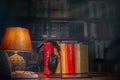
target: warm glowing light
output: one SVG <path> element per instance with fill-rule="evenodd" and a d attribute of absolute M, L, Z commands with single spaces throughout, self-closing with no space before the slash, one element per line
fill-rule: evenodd
<path fill-rule="evenodd" d="M 12 69 L 24 69 L 25 67 L 25 61 L 23 57 L 17 54 L 17 52 L 31 52 L 32 50 L 32 46 L 30 37 L 29 30 L 25 28 L 19 27 L 9 27 L 7 28 L 6 28 L 2 41 L 1 45 L 1 49 L 5 51 L 15 52 L 15 54 L 9 57 L 9 59 L 11 63 Z"/>
<path fill-rule="evenodd" d="M 29 30 L 25 28 L 19 27 L 8 27 L 5 31 L 5 33 L 3 37 L 1 46 L 2 50 L 11 51 L 25 52 L 28 51 L 26 52 L 31 52 L 32 50 L 32 46 L 30 37 L 29 32 Z"/>

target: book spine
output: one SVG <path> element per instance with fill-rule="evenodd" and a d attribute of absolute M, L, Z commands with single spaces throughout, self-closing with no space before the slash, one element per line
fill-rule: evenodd
<path fill-rule="evenodd" d="M 35 35 L 35 28 L 34 24 L 31 24 L 31 28 L 30 31 L 32 35 L 30 36 L 33 38 L 35 38 L 34 33 Z"/>
<path fill-rule="evenodd" d="M 90 66 L 89 67 L 91 72 L 95 72 L 98 71 L 98 65 L 94 62 L 92 61 L 97 58 L 98 58 L 98 49 L 97 42 L 98 44 L 97 40 L 93 41 L 89 41 L 88 43 L 89 55 L 89 61 L 90 59 L 89 63 L 90 61 Z"/>
<path fill-rule="evenodd" d="M 97 3 L 97 18 L 102 18 L 102 1 L 101 1 Z"/>
<path fill-rule="evenodd" d="M 90 32 L 91 32 L 90 36 L 94 38 L 97 38 L 97 33 L 96 29 L 97 31 L 96 24 L 94 23 L 90 23 Z"/>
<path fill-rule="evenodd" d="M 100 56 L 99 57 L 100 59 L 104 59 L 104 41 L 100 41 L 99 46 Z"/>
<path fill-rule="evenodd" d="M 54 0 L 52 2 L 53 11 L 52 9 L 52 16 L 50 17 L 54 18 L 58 18 L 58 8 L 59 4 L 58 6 L 59 3 L 58 2 L 60 1 Z"/>
<path fill-rule="evenodd" d="M 64 17 L 67 18 L 69 17 L 69 9 L 68 11 L 69 7 L 68 3 L 65 3 L 64 10 Z"/>
<path fill-rule="evenodd" d="M 43 29 L 43 37 L 46 37 L 44 38 L 49 37 L 50 33 L 49 34 L 50 30 L 50 24 L 47 22 L 46 21 Z"/>
<path fill-rule="evenodd" d="M 112 24 L 108 24 L 108 29 L 109 39 L 114 39 L 114 35 L 115 37 L 114 33 L 113 29 L 114 29 Z"/>
<path fill-rule="evenodd" d="M 59 40 L 60 36 L 60 23 L 57 22 L 55 25 L 56 27 L 56 38 L 58 38 Z"/>
<path fill-rule="evenodd" d="M 84 37 L 88 37 L 88 27 L 86 22 L 84 22 Z"/>
<path fill-rule="evenodd" d="M 99 58 L 99 47 L 98 49 L 99 45 L 99 44 L 97 40 L 93 41 L 95 42 L 94 46 L 95 44 L 95 57 L 93 58 Z"/>
<path fill-rule="evenodd" d="M 91 37 L 91 28 L 90 23 L 87 23 L 87 25 L 88 37 Z"/>
<path fill-rule="evenodd" d="M 107 3 L 105 7 L 104 5 L 104 12 L 105 10 L 104 15 L 106 16 L 103 16 L 107 19 L 110 19 L 110 8 L 108 4 Z"/>
<path fill-rule="evenodd" d="M 48 17 L 51 17 L 52 13 L 52 5 L 51 0 L 49 0 L 48 3 Z"/>
<path fill-rule="evenodd" d="M 85 73 L 89 72 L 89 63 L 88 60 L 89 62 L 88 58 L 89 60 L 88 55 L 88 46 L 84 44 L 80 44 L 80 73 Z"/>
<path fill-rule="evenodd" d="M 64 30 L 65 28 L 65 37 L 68 38 L 69 36 L 69 28 L 68 23 L 64 23 L 64 28 L 65 26 Z"/>
<path fill-rule="evenodd" d="M 54 53 L 54 45 L 50 42 L 45 42 L 44 45 L 44 74 L 52 74 L 53 72 L 49 70 L 48 61 L 48 60 L 50 56 L 50 54 Z"/>
<path fill-rule="evenodd" d="M 45 9 L 44 12 L 44 17 L 46 17 L 47 18 L 49 13 L 48 12 L 48 4 L 49 0 L 43 0 L 44 8 Z"/>
<path fill-rule="evenodd" d="M 99 28 L 100 36 L 99 34 L 100 38 L 100 39 L 104 40 L 105 38 L 105 23 L 103 22 L 101 22 Z"/>
<path fill-rule="evenodd" d="M 68 43 L 67 46 L 67 53 L 68 65 L 68 73 L 75 73 L 75 65 L 74 52 L 74 44 L 70 43 Z"/>
<path fill-rule="evenodd" d="M 76 43 L 75 45 L 74 43 L 75 53 L 75 73 L 80 73 L 80 44 Z"/>
<path fill-rule="evenodd" d="M 64 3 L 61 3 L 60 6 L 60 17 L 64 17 Z"/>
<path fill-rule="evenodd" d="M 41 21 L 41 26 L 40 24 L 41 30 L 41 36 L 42 38 L 44 34 L 43 30 L 44 32 L 44 23 L 45 22 Z"/>
<path fill-rule="evenodd" d="M 64 38 L 65 36 L 65 30 L 64 23 L 62 21 L 60 24 L 59 22 L 60 30 L 60 38 Z"/>
<path fill-rule="evenodd" d="M 51 23 L 51 27 L 50 25 L 51 29 L 50 33 L 52 33 L 49 35 L 53 38 L 56 38 L 56 28 L 55 24 L 57 23 Z"/>
<path fill-rule="evenodd" d="M 106 5 L 104 1 L 102 2 L 101 3 L 101 14 L 103 19 L 105 17 L 106 19 L 105 15 L 106 17 Z"/>
<path fill-rule="evenodd" d="M 44 11 L 43 10 L 44 6 L 43 8 L 43 3 L 42 2 L 37 0 L 37 5 L 36 6 L 37 8 L 36 17 L 40 17 L 43 16 Z"/>
<path fill-rule="evenodd" d="M 66 44 L 65 43 L 61 43 L 60 45 L 61 49 L 61 62 L 62 72 L 60 73 L 68 73 L 68 64 L 67 61 L 68 63 L 67 59 L 67 55 Z"/>

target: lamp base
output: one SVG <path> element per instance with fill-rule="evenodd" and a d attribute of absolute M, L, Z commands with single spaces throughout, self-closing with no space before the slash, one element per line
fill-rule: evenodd
<path fill-rule="evenodd" d="M 25 70 L 25 62 L 24 58 L 16 53 L 15 54 L 9 57 L 10 62 L 12 67 L 12 71 L 19 70 Z"/>

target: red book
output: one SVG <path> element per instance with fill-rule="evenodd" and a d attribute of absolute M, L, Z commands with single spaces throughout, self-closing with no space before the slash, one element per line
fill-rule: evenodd
<path fill-rule="evenodd" d="M 53 54 L 54 52 L 54 45 L 50 42 L 45 42 L 44 45 L 44 74 L 52 74 L 53 72 L 49 70 L 48 65 L 48 61 L 50 54 Z"/>
<path fill-rule="evenodd" d="M 67 56 L 68 62 L 68 73 L 75 73 L 75 62 L 74 55 L 75 57 L 74 52 L 74 44 L 70 43 L 68 44 L 67 45 L 67 54 L 68 58 Z"/>

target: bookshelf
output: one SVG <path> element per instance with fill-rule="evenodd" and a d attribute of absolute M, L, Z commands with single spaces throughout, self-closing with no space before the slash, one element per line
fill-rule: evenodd
<path fill-rule="evenodd" d="M 83 40 L 84 38 L 89 40 L 90 39 L 97 39 L 102 40 L 106 38 L 105 35 L 109 32 L 105 33 L 107 29 L 104 29 L 107 24 L 105 23 L 107 22 L 106 18 L 104 18 L 105 13 L 104 10 L 106 8 L 104 0 L 101 1 L 91 0 L 80 1 L 76 0 L 75 1 L 71 0 L 67 1 L 68 0 L 63 1 L 63 0 L 32 0 L 28 1 L 19 1 L 25 4 L 20 5 L 21 7 L 20 8 L 21 12 L 18 12 L 21 14 L 17 14 L 20 16 L 17 19 L 24 22 L 29 22 L 32 27 L 30 27 L 30 30 L 32 34 L 32 39 L 39 40 L 47 38 L 52 39 L 60 40 L 61 39 L 72 40 L 74 39 Z M 26 4 L 27 6 L 27 7 L 22 5 Z M 37 29 L 39 31 L 34 31 Z M 52 34 L 56 33 L 56 35 L 54 35 Z M 75 27 L 77 28 L 75 30 L 74 26 Z M 64 31 L 61 29 L 64 28 Z M 37 37 L 39 34 L 39 38 Z M 61 35 L 66 34 L 63 36 Z M 102 28 L 100 27 L 101 25 L 102 27 Z M 72 27 L 73 25 L 74 27 Z M 101 32 L 102 30 L 102 34 Z M 73 35 L 74 33 L 74 37 Z M 56 5 L 57 4 L 59 5 Z"/>
<path fill-rule="evenodd" d="M 112 4 L 112 0 L 108 1 L 108 2 L 105 0 L 30 0 L 26 1 L 22 0 L 18 0 L 21 2 L 19 6 L 17 7 L 21 10 L 20 11 L 18 14 L 17 20 L 24 24 L 28 23 L 28 26 L 27 26 L 30 30 L 32 40 L 34 45 L 37 46 L 41 41 L 46 39 L 50 39 L 62 42 L 63 41 L 77 41 L 78 43 L 81 42 L 84 44 L 88 45 L 89 50 L 89 54 L 92 59 L 92 60 L 99 59 L 103 60 L 107 57 L 106 56 L 104 52 L 104 49 L 108 47 L 109 46 L 111 41 L 115 38 L 114 35 L 116 34 L 118 34 L 114 32 L 118 29 L 117 28 L 113 28 L 113 26 L 118 24 L 119 23 L 116 24 L 116 20 L 118 23 L 117 16 L 118 16 L 117 9 L 114 7 L 118 7 L 118 3 Z M 96 67 L 98 67 L 98 64 L 94 63 L 92 63 L 91 67 L 93 71 L 97 71 Z M 100 66 L 103 67 L 104 67 L 104 65 Z"/>

